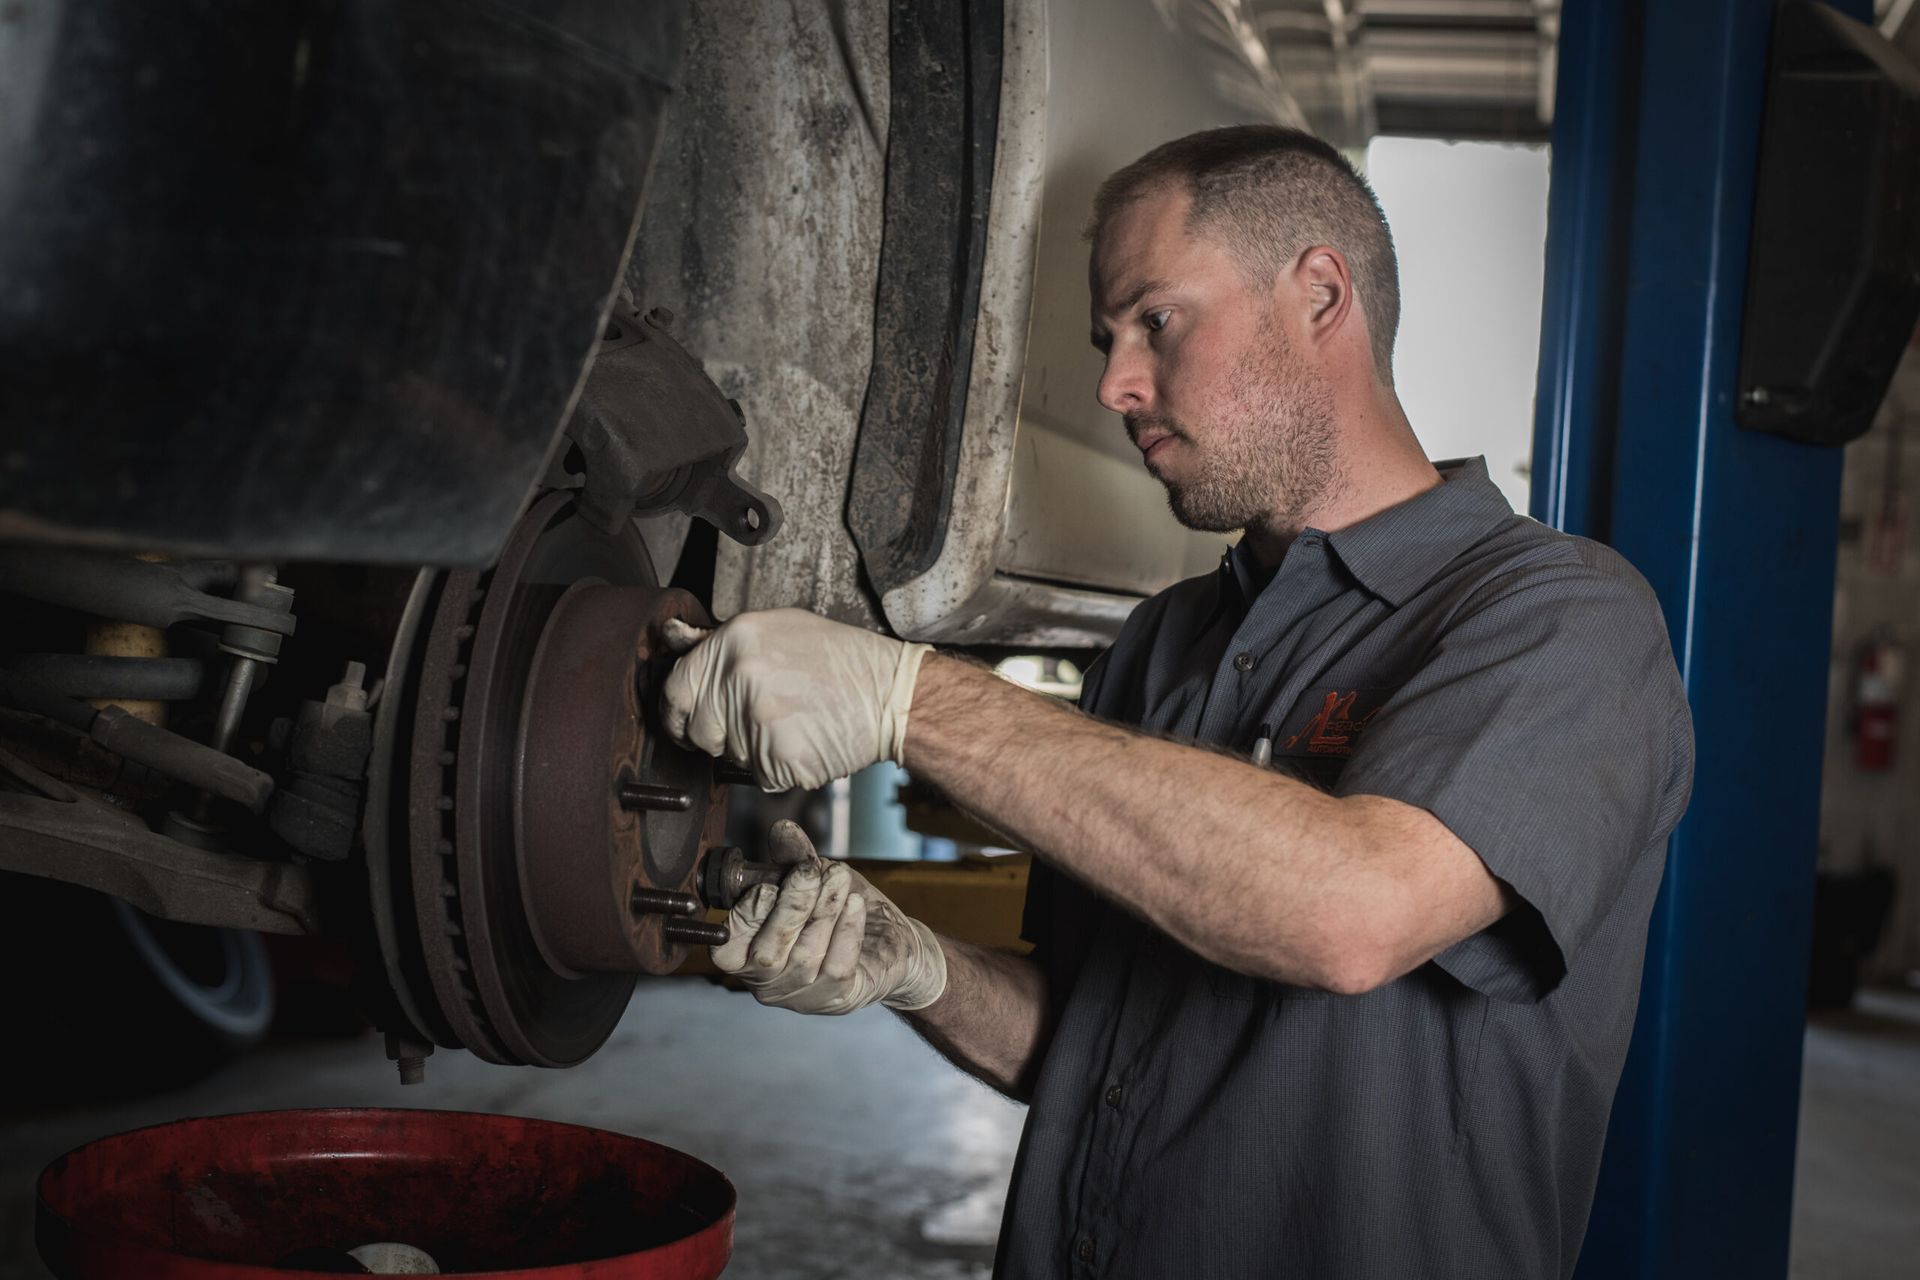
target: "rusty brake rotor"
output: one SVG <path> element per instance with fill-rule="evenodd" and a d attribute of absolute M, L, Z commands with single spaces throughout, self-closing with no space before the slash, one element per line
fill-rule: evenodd
<path fill-rule="evenodd" d="M 516 527 L 493 571 L 448 574 L 422 644 L 406 782 L 413 902 L 431 994 L 455 1042 L 491 1061 L 565 1067 L 583 1060 L 603 1043 L 623 1014 L 636 973 L 669 971 L 685 953 L 669 933 L 700 932 L 692 920 L 670 930 L 659 910 L 686 910 L 700 856 L 724 826 L 724 787 L 715 787 L 710 762 L 666 744 L 649 723 L 660 664 L 652 656 L 650 634 L 668 616 L 707 621 L 693 596 L 657 587 L 645 549 L 630 528 L 608 536 L 578 517 L 568 494 L 538 498 Z"/>

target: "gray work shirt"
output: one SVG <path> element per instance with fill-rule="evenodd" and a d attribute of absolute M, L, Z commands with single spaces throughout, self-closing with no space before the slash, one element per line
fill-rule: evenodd
<path fill-rule="evenodd" d="M 1182 582 L 1139 607 L 1088 678 L 1081 703 L 1101 717 L 1246 754 L 1263 734 L 1273 742 L 1273 764 L 1339 794 L 1387 796 L 1432 812 L 1516 892 L 1523 906 L 1403 977 L 1367 994 L 1347 997 L 1245 976 L 1210 963 L 1067 876 L 1036 865 L 1024 930 L 1050 977 L 1058 1019 L 1038 1080 L 1014 1175 L 996 1268 L 1001 1277 L 1394 1277 L 1553 1277 L 1570 1275 L 1584 1234 L 1612 1098 L 1633 1024 L 1649 917 L 1670 832 L 1686 806 L 1692 771 L 1691 721 L 1657 601 L 1643 579 L 1613 551 L 1516 516 L 1478 461 L 1445 465 L 1443 485 L 1342 531 L 1304 531 L 1264 586 L 1237 549 L 1215 574 Z M 1286 856 L 1285 850 L 1221 848 L 1218 859 Z"/>

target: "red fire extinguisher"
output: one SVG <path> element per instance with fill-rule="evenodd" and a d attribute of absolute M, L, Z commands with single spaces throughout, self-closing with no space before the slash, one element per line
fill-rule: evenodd
<path fill-rule="evenodd" d="M 1853 703 L 1853 724 L 1856 769 L 1869 772 L 1886 771 L 1892 767 L 1898 730 L 1898 716 L 1904 677 L 1905 657 L 1902 647 L 1884 633 L 1861 646 L 1856 660 Z"/>

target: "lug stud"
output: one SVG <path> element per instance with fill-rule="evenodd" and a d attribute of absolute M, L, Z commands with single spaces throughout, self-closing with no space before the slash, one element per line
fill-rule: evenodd
<path fill-rule="evenodd" d="M 692 916 L 699 913 L 701 905 L 695 894 L 647 887 L 633 888 L 630 898 L 630 908 L 634 915 L 659 914 L 681 916 Z"/>
<path fill-rule="evenodd" d="M 676 788 L 646 783 L 624 782 L 619 785 L 619 799 L 623 809 L 683 812 L 690 810 L 693 802 L 690 792 Z"/>
<path fill-rule="evenodd" d="M 664 928 L 664 936 L 668 942 L 692 945 L 722 946 L 728 942 L 730 935 L 726 925 L 702 920 L 675 920 L 667 923 Z"/>

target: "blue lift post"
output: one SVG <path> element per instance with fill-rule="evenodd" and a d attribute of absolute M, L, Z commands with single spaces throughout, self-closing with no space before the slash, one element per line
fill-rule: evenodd
<path fill-rule="evenodd" d="M 1739 429 L 1733 416 L 1746 264 L 1774 0 L 1570 0 L 1563 11 L 1533 487 L 1535 518 L 1613 544 L 1645 574 L 1661 598 L 1693 712 L 1699 754 L 1691 809 L 1671 841 L 1665 883 L 1653 915 L 1638 1020 L 1611 1122 L 1597 1197 L 1578 1271 L 1581 1280 L 1786 1276 L 1823 745 L 1841 468 L 1840 452 Z M 1868 0 L 1846 0 L 1841 11 L 1866 21 Z"/>

